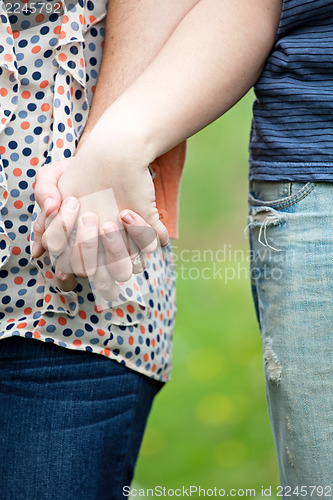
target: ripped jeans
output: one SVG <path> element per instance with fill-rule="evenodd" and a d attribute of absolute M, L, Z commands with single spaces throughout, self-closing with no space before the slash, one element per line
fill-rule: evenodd
<path fill-rule="evenodd" d="M 333 183 L 326 181 L 311 182 L 291 181 L 259 181 L 249 180 L 249 212 L 248 225 L 251 260 L 250 269 L 252 293 L 261 334 L 263 350 L 263 362 L 268 408 L 278 462 L 280 484 L 283 488 L 283 498 L 333 498 Z M 309 488 L 316 485 L 315 491 Z M 298 496 L 295 489 L 298 485 Z"/>

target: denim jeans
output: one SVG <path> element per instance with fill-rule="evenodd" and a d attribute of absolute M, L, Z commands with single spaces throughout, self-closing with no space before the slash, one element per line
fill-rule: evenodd
<path fill-rule="evenodd" d="M 280 484 L 283 488 L 283 498 L 301 498 L 293 489 L 304 486 L 302 498 L 322 498 L 333 497 L 333 183 L 324 181 L 259 181 L 249 180 L 249 238 L 251 262 L 250 269 L 252 293 L 261 335 L 263 351 L 263 362 L 268 408 L 278 463 Z M 319 486 L 311 495 L 310 486 Z"/>
<path fill-rule="evenodd" d="M 130 484 L 148 415 L 154 397 L 164 384 L 132 370 L 115 361 L 91 352 L 72 350 L 47 342 L 21 337 L 12 337 L 0 341 L 0 492 L 0 500 L 108 500 L 123 498 L 122 487 Z"/>

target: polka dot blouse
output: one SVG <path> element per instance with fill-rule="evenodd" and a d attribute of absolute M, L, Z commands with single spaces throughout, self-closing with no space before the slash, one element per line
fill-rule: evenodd
<path fill-rule="evenodd" d="M 0 210 L 0 339 L 17 335 L 57 344 L 66 348 L 90 351 L 108 357 L 150 377 L 165 381 L 170 377 L 172 335 L 176 313 L 175 292 L 175 277 L 171 244 L 148 255 L 146 269 L 120 285 L 121 293 L 116 301 L 100 304 L 88 280 L 78 277 L 76 289 L 63 293 L 56 285 L 53 266 L 47 251 L 40 259 L 32 259 L 30 255 L 33 241 L 33 223 L 40 211 L 34 199 L 35 172 L 44 165 L 74 155 L 78 140 L 86 122 L 96 83 L 102 55 L 107 4 L 104 0 L 83 0 L 73 3 L 66 2 L 59 11 L 54 7 L 51 13 L 41 9 L 27 15 L 17 15 L 11 10 L 12 5 L 0 0 Z"/>

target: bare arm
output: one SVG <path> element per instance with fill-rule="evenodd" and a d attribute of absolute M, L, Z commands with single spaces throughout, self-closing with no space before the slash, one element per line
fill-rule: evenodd
<path fill-rule="evenodd" d="M 96 146 L 96 140 L 99 147 L 115 147 L 119 144 L 123 145 L 126 156 L 144 166 L 173 147 L 203 128 L 226 112 L 248 91 L 258 78 L 273 44 L 281 12 L 282 0 L 200 0 L 180 22 L 158 54 L 141 75 L 130 86 L 103 114 L 90 136 Z"/>
<path fill-rule="evenodd" d="M 106 24 L 105 41 L 101 66 L 92 104 L 88 119 L 79 144 L 78 149 L 86 138 L 108 106 L 119 97 L 122 92 L 134 82 L 153 60 L 179 23 L 189 11 L 200 0 L 109 0 Z"/>

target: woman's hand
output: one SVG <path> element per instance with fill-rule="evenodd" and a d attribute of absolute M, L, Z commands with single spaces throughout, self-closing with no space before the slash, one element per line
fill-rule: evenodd
<path fill-rule="evenodd" d="M 144 262 L 138 262 L 133 266 L 131 257 L 137 256 L 140 250 L 144 252 L 153 252 L 157 244 L 155 231 L 138 213 L 150 219 L 159 233 L 161 245 L 168 244 L 168 235 L 166 229 L 159 220 L 155 202 L 154 188 L 149 170 L 145 167 L 140 170 L 134 165 L 123 165 L 120 174 L 99 155 L 93 155 L 95 159 L 94 165 L 90 160 L 91 156 L 89 149 L 85 148 L 85 152 L 69 159 L 45 166 L 38 171 L 36 187 L 36 201 L 44 209 L 34 224 L 35 241 L 33 248 L 33 257 L 39 257 L 47 249 L 54 255 L 59 255 L 56 264 L 56 273 L 59 287 L 64 290 L 71 290 L 75 285 L 75 279 L 72 272 L 82 277 L 94 277 L 95 288 L 112 291 L 114 297 L 116 286 L 115 281 L 126 281 L 134 273 L 144 270 Z M 135 211 L 121 209 L 134 207 Z M 101 166 L 96 170 L 96 164 Z"/>

